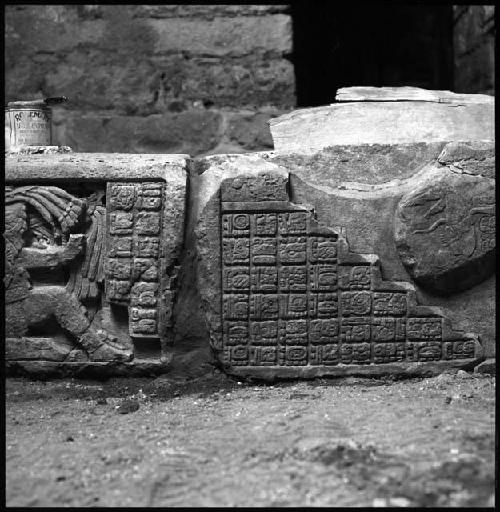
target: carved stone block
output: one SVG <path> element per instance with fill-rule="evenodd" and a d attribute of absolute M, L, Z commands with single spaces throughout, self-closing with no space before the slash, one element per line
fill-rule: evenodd
<path fill-rule="evenodd" d="M 173 163 L 169 177 L 169 157 L 165 160 L 131 155 L 122 161 L 119 155 L 79 155 L 68 158 L 63 155 L 48 155 L 43 158 L 14 156 L 5 159 L 8 167 L 6 194 L 6 269 L 7 333 L 9 337 L 8 363 L 24 370 L 64 375 L 79 371 L 112 372 L 161 371 L 164 365 L 160 359 L 167 356 L 165 349 L 172 336 L 172 311 L 176 295 L 175 276 L 182 245 L 186 174 L 179 162 Z M 157 360 L 137 365 L 134 356 L 141 338 L 158 339 Z M 132 163 L 138 167 L 130 172 L 132 179 L 143 176 L 139 181 L 123 181 L 123 170 Z"/>
<path fill-rule="evenodd" d="M 337 369 L 350 368 L 352 373 L 366 373 L 368 368 L 379 366 L 405 371 L 413 364 L 468 360 L 481 356 L 481 345 L 474 335 L 453 330 L 449 321 L 440 310 L 416 305 L 414 288 L 409 284 L 383 280 L 376 255 L 352 253 L 343 232 L 320 225 L 310 209 L 284 200 L 283 191 L 276 191 L 276 183 L 286 189 L 286 180 L 277 177 L 256 175 L 226 179 L 221 185 L 219 231 L 211 230 L 212 249 L 220 251 L 220 281 L 211 291 L 219 289 L 223 297 L 219 316 L 208 314 L 213 346 L 225 370 L 236 375 L 268 377 L 336 374 Z M 217 312 L 217 301 L 210 301 L 209 311 Z M 219 335 L 216 325 L 222 326 Z"/>

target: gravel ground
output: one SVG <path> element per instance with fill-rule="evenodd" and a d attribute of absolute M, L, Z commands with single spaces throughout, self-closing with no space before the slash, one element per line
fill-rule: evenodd
<path fill-rule="evenodd" d="M 6 493 L 8 506 L 452 506 L 494 506 L 494 429 L 495 377 L 460 372 L 429 379 L 391 380 L 350 378 L 278 383 L 273 385 L 238 382 L 218 373 L 188 381 L 166 376 L 154 379 L 111 379 L 107 381 L 57 380 L 45 382 L 16 379 L 6 380 Z"/>

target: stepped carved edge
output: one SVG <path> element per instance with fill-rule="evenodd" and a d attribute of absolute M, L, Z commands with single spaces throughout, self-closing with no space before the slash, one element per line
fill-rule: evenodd
<path fill-rule="evenodd" d="M 281 174 L 261 173 L 253 176 L 227 179 L 221 183 L 220 207 L 221 331 L 212 332 L 211 341 L 217 360 L 224 371 L 234 376 L 266 380 L 353 375 L 377 376 L 388 375 L 411 376 L 428 376 L 454 369 L 471 369 L 484 359 L 482 346 L 478 335 L 455 329 L 442 308 L 418 305 L 415 288 L 411 283 L 383 280 L 378 255 L 360 254 L 349 251 L 348 232 L 324 226 L 316 219 L 312 206 L 289 202 L 288 179 Z"/>

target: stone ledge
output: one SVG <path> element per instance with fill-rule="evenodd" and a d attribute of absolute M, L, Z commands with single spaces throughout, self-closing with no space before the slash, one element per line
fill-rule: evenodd
<path fill-rule="evenodd" d="M 5 182 L 10 183 L 22 183 L 40 181 L 51 182 L 63 179 L 68 182 L 87 180 L 89 181 L 144 180 L 162 179 L 171 182 L 175 181 L 184 184 L 186 180 L 189 155 L 128 154 L 110 153 L 66 153 L 68 154 L 24 155 L 8 155 L 5 159 Z"/>
<path fill-rule="evenodd" d="M 373 101 L 422 101 L 444 103 L 471 103 L 473 104 L 484 103 L 493 105 L 495 100 L 493 96 L 482 94 L 460 94 L 445 90 L 429 90 L 416 87 L 405 86 L 403 87 L 383 87 L 357 86 L 340 88 L 337 92 L 335 99 L 338 102 Z"/>
<path fill-rule="evenodd" d="M 471 370 L 483 360 L 481 357 L 474 359 L 467 359 L 443 361 L 431 361 L 419 363 L 408 363 L 400 362 L 380 364 L 364 365 L 307 366 L 267 366 L 224 366 L 223 368 L 226 373 L 233 376 L 255 380 L 272 381 L 286 379 L 310 379 L 321 377 L 366 376 L 370 377 L 397 376 L 404 378 L 413 377 L 429 377 L 436 376 L 444 372 L 462 369 Z M 279 372 L 275 371 L 279 368 Z"/>

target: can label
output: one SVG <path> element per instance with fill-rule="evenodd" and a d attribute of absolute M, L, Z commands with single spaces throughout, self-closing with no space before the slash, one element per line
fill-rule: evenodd
<path fill-rule="evenodd" d="M 5 108 L 5 149 L 13 147 L 25 145 L 32 146 L 46 146 L 51 145 L 51 112 L 49 108 Z"/>

